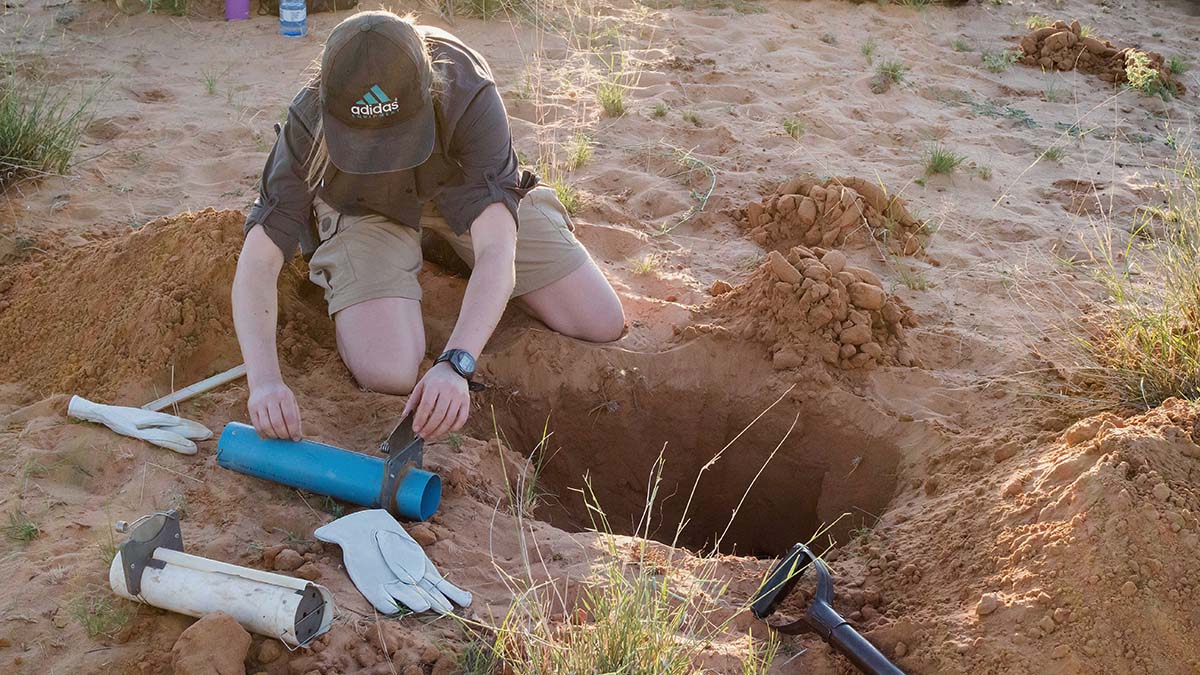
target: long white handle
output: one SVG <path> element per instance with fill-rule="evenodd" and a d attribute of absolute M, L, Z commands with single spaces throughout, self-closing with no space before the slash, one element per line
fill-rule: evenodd
<path fill-rule="evenodd" d="M 243 363 L 239 365 L 155 400 L 143 406 L 142 409 L 154 411 L 160 411 L 172 405 L 186 400 L 244 376 L 246 372 L 246 367 Z"/>

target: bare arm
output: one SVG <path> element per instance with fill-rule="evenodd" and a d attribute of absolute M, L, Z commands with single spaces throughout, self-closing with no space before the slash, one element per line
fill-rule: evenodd
<path fill-rule="evenodd" d="M 475 261 L 458 319 L 445 349 L 463 349 L 477 358 L 491 336 L 511 296 L 515 282 L 515 268 L 516 224 L 508 208 L 497 202 L 487 207 L 473 222 L 471 230 Z M 413 430 L 424 438 L 435 439 L 461 428 L 466 422 L 470 409 L 468 383 L 446 363 L 442 363 L 429 370 L 413 390 L 404 412 L 416 411 Z"/>
<path fill-rule="evenodd" d="M 298 404 L 291 390 L 283 383 L 277 354 L 276 335 L 278 308 L 277 280 L 284 261 L 283 253 L 260 226 L 255 226 L 248 233 L 240 255 L 232 291 L 234 325 L 246 367 L 250 394 L 248 408 L 252 423 L 260 435 L 266 437 L 300 439 L 302 434 Z"/>

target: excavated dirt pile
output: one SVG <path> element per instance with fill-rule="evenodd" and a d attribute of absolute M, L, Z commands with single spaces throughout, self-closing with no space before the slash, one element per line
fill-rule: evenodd
<path fill-rule="evenodd" d="M 1115 84 L 1127 83 L 1126 66 L 1129 55 L 1137 50 L 1133 48 L 1119 48 L 1108 41 L 1082 35 L 1082 27 L 1078 21 L 1067 22 L 1059 20 L 1050 26 L 1034 30 L 1020 41 L 1020 62 L 1025 65 L 1051 70 L 1069 71 L 1075 69 L 1098 76 L 1101 80 Z M 1160 80 L 1178 96 L 1185 92 L 1185 88 L 1165 65 L 1164 57 L 1160 53 L 1145 51 L 1151 66 L 1158 71 Z"/>
<path fill-rule="evenodd" d="M 883 188 L 862 178 L 838 177 L 823 182 L 810 178 L 796 178 L 783 183 L 773 195 L 761 202 L 751 203 L 746 208 L 744 223 L 749 227 L 749 237 L 763 247 L 784 251 L 796 245 L 829 247 L 847 245 L 862 245 L 872 238 L 879 240 L 894 254 L 913 255 L 922 249 L 921 235 L 926 224 L 911 215 L 900 197 L 888 194 Z"/>
<path fill-rule="evenodd" d="M 866 586 L 888 601 L 879 608 L 885 618 L 865 622 L 885 648 L 909 653 L 899 664 L 916 672 L 1200 673 L 1200 582 L 1195 573 L 1200 544 L 1200 411 L 1196 405 L 1172 398 L 1154 410 L 1124 420 L 1111 412 L 1084 419 L 1061 432 L 1011 439 L 1004 430 L 943 455 L 918 496 L 898 499 L 908 503 L 884 517 L 892 525 L 885 536 L 869 536 L 845 547 L 842 554 L 865 563 Z"/>
<path fill-rule="evenodd" d="M 0 282 L 5 291 L 0 297 L 0 365 L 7 377 L 52 392 L 108 397 L 152 384 L 161 389 L 171 386 L 171 372 L 178 387 L 236 365 L 237 345 L 232 323 L 230 293 L 242 236 L 243 215 L 236 211 L 207 210 L 158 219 L 127 235 L 96 243 L 16 268 Z M 301 293 L 310 293 L 301 265 L 286 266 L 280 284 L 281 327 L 280 351 L 294 363 L 302 358 L 311 344 L 331 332 L 317 299 L 302 300 Z"/>
<path fill-rule="evenodd" d="M 786 256 L 772 250 L 763 265 L 743 284 L 716 298 L 717 311 L 728 315 L 727 326 L 745 339 L 756 340 L 767 344 L 776 369 L 794 368 L 819 360 L 844 368 L 872 368 L 880 364 L 916 365 L 916 359 L 905 343 L 905 328 L 916 324 L 912 310 L 898 299 L 886 293 L 878 276 L 869 270 L 847 264 L 847 257 L 840 251 L 794 246 Z"/>

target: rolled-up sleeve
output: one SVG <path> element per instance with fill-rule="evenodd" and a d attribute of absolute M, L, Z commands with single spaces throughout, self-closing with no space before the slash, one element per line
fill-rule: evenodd
<path fill-rule="evenodd" d="M 312 135 L 292 109 L 266 162 L 260 185 L 260 193 L 250 210 L 245 226 L 246 233 L 256 225 L 261 225 L 268 236 L 283 252 L 285 259 L 292 256 L 309 229 L 314 190 L 307 182 L 305 160 L 311 151 L 313 140 Z"/>
<path fill-rule="evenodd" d="M 478 92 L 456 125 L 449 146 L 450 155 L 460 166 L 463 179 L 461 183 L 445 187 L 435 199 L 439 211 L 456 234 L 466 233 L 476 218 L 491 204 L 501 203 L 506 206 L 516 222 L 518 202 L 529 187 L 522 185 L 507 115 L 502 101 L 494 85 L 489 84 Z"/>

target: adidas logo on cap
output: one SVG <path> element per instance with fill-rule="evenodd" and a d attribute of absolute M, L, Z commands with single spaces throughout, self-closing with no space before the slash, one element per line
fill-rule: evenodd
<path fill-rule="evenodd" d="M 395 113 L 399 109 L 399 104 L 388 97 L 384 91 L 376 84 L 371 87 L 350 109 L 353 116 L 360 118 L 373 118 L 385 116 Z"/>

